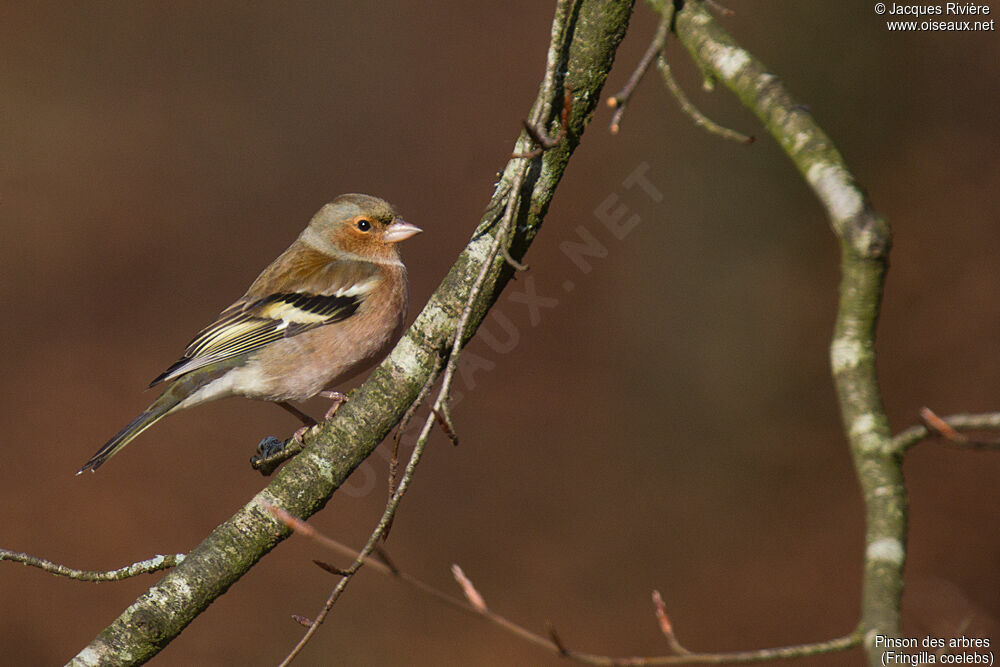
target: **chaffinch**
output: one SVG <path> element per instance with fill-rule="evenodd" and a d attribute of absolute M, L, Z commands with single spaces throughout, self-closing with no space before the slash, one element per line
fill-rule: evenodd
<path fill-rule="evenodd" d="M 320 394 L 338 397 L 327 389 L 381 361 L 403 333 L 408 303 L 408 282 L 396 243 L 423 231 L 399 218 L 390 203 L 362 194 L 344 194 L 321 208 L 291 246 L 264 270 L 241 298 L 220 313 L 216 320 L 196 335 L 181 358 L 150 383 L 170 382 L 163 394 L 108 442 L 78 471 L 95 470 L 132 440 L 167 414 L 231 395 L 276 402 L 309 423 L 310 419 L 287 401 L 301 401 Z"/>

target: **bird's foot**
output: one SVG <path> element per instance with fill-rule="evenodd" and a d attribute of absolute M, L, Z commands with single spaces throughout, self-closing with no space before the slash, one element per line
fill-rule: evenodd
<path fill-rule="evenodd" d="M 293 438 L 283 441 L 274 436 L 268 436 L 258 444 L 256 455 L 252 456 L 250 460 L 251 466 L 265 476 L 269 476 L 277 469 L 280 464 L 294 456 L 302 450 L 301 441 L 297 441 Z"/>
<path fill-rule="evenodd" d="M 250 459 L 251 466 L 265 475 L 270 475 L 281 463 L 299 453 L 304 448 L 304 436 L 318 425 L 314 419 L 294 406 L 287 402 L 278 402 L 277 405 L 299 418 L 303 425 L 295 431 L 289 440 L 283 441 L 273 436 L 266 437 L 257 445 L 257 454 Z M 317 394 L 334 402 L 325 413 L 324 421 L 329 420 L 336 412 L 340 406 L 348 400 L 346 395 L 333 391 L 323 391 Z"/>
<path fill-rule="evenodd" d="M 251 459 L 252 463 L 256 459 L 263 459 L 275 456 L 285 449 L 286 442 L 274 436 L 267 436 L 257 445 L 257 454 Z"/>
<path fill-rule="evenodd" d="M 304 446 L 304 437 L 307 432 L 316 427 L 316 423 L 311 425 L 304 425 L 298 428 L 293 434 L 291 439 L 298 443 L 300 446 Z"/>
<path fill-rule="evenodd" d="M 333 391 L 321 391 L 318 395 L 333 401 L 332 405 L 329 407 L 324 416 L 324 421 L 326 421 L 333 417 L 341 405 L 348 402 L 348 396 L 339 392 Z"/>

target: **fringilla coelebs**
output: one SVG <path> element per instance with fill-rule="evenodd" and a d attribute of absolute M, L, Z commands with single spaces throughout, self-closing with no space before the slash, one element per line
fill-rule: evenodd
<path fill-rule="evenodd" d="M 408 302 L 408 281 L 396 244 L 423 230 L 400 219 L 390 204 L 373 196 L 346 193 L 321 208 L 291 246 L 264 270 L 241 298 L 220 313 L 216 320 L 196 335 L 181 358 L 150 383 L 170 382 L 163 394 L 108 442 L 78 471 L 95 470 L 148 427 L 170 413 L 216 399 L 234 395 L 276 402 L 305 420 L 309 418 L 286 402 L 305 400 L 321 393 L 332 396 L 331 387 L 379 362 L 403 334 Z"/>

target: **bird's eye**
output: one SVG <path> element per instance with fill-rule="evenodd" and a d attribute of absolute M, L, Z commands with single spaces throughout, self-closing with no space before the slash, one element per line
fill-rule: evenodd
<path fill-rule="evenodd" d="M 365 219 L 360 219 L 356 224 L 357 229 L 363 232 L 367 232 L 371 230 L 373 224 L 369 220 Z"/>

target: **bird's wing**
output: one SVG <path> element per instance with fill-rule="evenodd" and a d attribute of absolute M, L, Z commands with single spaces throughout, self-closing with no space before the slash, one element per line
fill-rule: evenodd
<path fill-rule="evenodd" d="M 311 275 L 307 288 L 318 288 L 323 282 L 325 287 L 318 293 L 307 291 L 283 291 L 256 298 L 250 292 L 220 314 L 217 320 L 199 332 L 186 348 L 183 357 L 154 379 L 150 386 L 169 380 L 207 365 L 229 360 L 244 359 L 252 353 L 277 340 L 294 336 L 315 328 L 340 322 L 354 315 L 378 280 L 376 267 L 353 261 L 349 267 L 343 261 L 326 262 L 319 272 Z"/>

